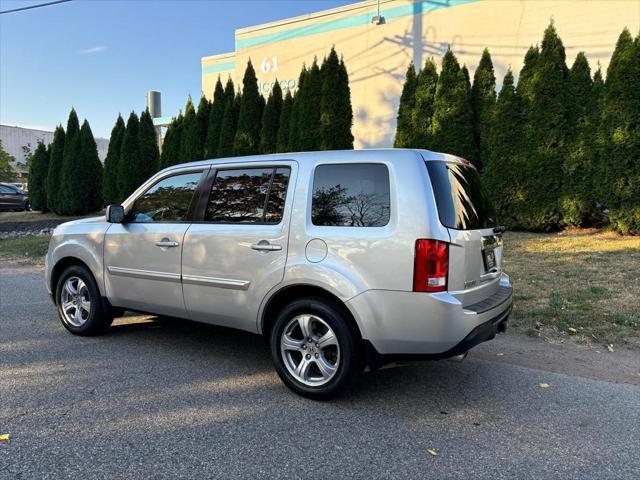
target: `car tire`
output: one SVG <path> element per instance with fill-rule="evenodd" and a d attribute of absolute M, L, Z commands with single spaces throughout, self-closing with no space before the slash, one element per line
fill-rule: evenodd
<path fill-rule="evenodd" d="M 28 212 L 26 211 L 30 211 L 30 209 L 29 202 L 28 201 L 24 203 L 23 207 L 23 211 Z"/>
<path fill-rule="evenodd" d="M 73 334 L 84 336 L 94 336 L 103 333 L 111 324 L 113 319 L 105 305 L 94 278 L 90 271 L 86 267 L 79 265 L 74 265 L 67 268 L 62 274 L 57 282 L 55 298 L 59 316 L 64 327 Z"/>
<path fill-rule="evenodd" d="M 347 391 L 358 379 L 363 370 L 362 357 L 357 336 L 350 327 L 344 307 L 320 298 L 305 298 L 294 301 L 279 312 L 270 334 L 270 343 L 272 358 L 276 371 L 283 382 L 294 392 L 305 397 L 318 400 L 325 400 L 333 398 Z"/>

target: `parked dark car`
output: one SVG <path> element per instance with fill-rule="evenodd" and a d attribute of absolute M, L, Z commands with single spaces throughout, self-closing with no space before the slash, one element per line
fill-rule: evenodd
<path fill-rule="evenodd" d="M 11 184 L 5 183 L 0 183 L 0 211 L 12 210 L 16 210 L 20 211 L 25 210 L 29 210 L 29 201 L 28 194 L 24 192 L 19 188 Z"/>

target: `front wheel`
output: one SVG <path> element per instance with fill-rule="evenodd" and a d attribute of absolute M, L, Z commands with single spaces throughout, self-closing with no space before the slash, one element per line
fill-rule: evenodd
<path fill-rule="evenodd" d="M 314 399 L 329 399 L 347 390 L 357 379 L 362 371 L 358 346 L 356 337 L 347 323 L 347 319 L 339 307 L 321 299 L 310 298 L 294 301 L 280 312 L 271 333 L 271 351 L 275 369 L 284 383 L 297 394 Z"/>
<path fill-rule="evenodd" d="M 77 335 L 88 336 L 102 334 L 112 323 L 113 318 L 106 309 L 93 275 L 85 267 L 78 265 L 74 265 L 67 268 L 59 278 L 56 288 L 56 303 L 60 319 L 64 327 L 72 333 Z"/>

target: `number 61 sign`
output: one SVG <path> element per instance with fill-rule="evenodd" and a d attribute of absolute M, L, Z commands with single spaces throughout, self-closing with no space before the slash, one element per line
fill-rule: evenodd
<path fill-rule="evenodd" d="M 267 57 L 262 60 L 261 65 L 261 69 L 263 73 L 276 72 L 278 72 L 278 56 L 274 56 L 272 57 Z"/>

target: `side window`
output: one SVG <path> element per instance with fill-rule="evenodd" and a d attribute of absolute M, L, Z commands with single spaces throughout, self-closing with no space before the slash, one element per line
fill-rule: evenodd
<path fill-rule="evenodd" d="M 151 187 L 137 199 L 129 213 L 132 222 L 136 223 L 159 222 L 177 222 L 185 220 L 188 212 L 193 195 L 202 175 L 201 171 L 172 176 L 164 179 L 155 184 Z"/>
<path fill-rule="evenodd" d="M 9 194 L 14 193 L 11 189 L 5 186 L 1 185 L 0 186 L 0 194 Z"/>
<path fill-rule="evenodd" d="M 389 176 L 387 166 L 380 164 L 344 164 L 322 165 L 318 166 L 315 171 L 312 202 L 312 224 L 319 226 L 378 227 L 387 225 L 390 217 L 390 197 Z"/>
<path fill-rule="evenodd" d="M 287 166 L 278 168 L 250 168 L 218 171 L 214 181 L 205 216 L 205 221 L 223 223 L 261 223 L 278 224 L 282 219 L 290 170 Z"/>

